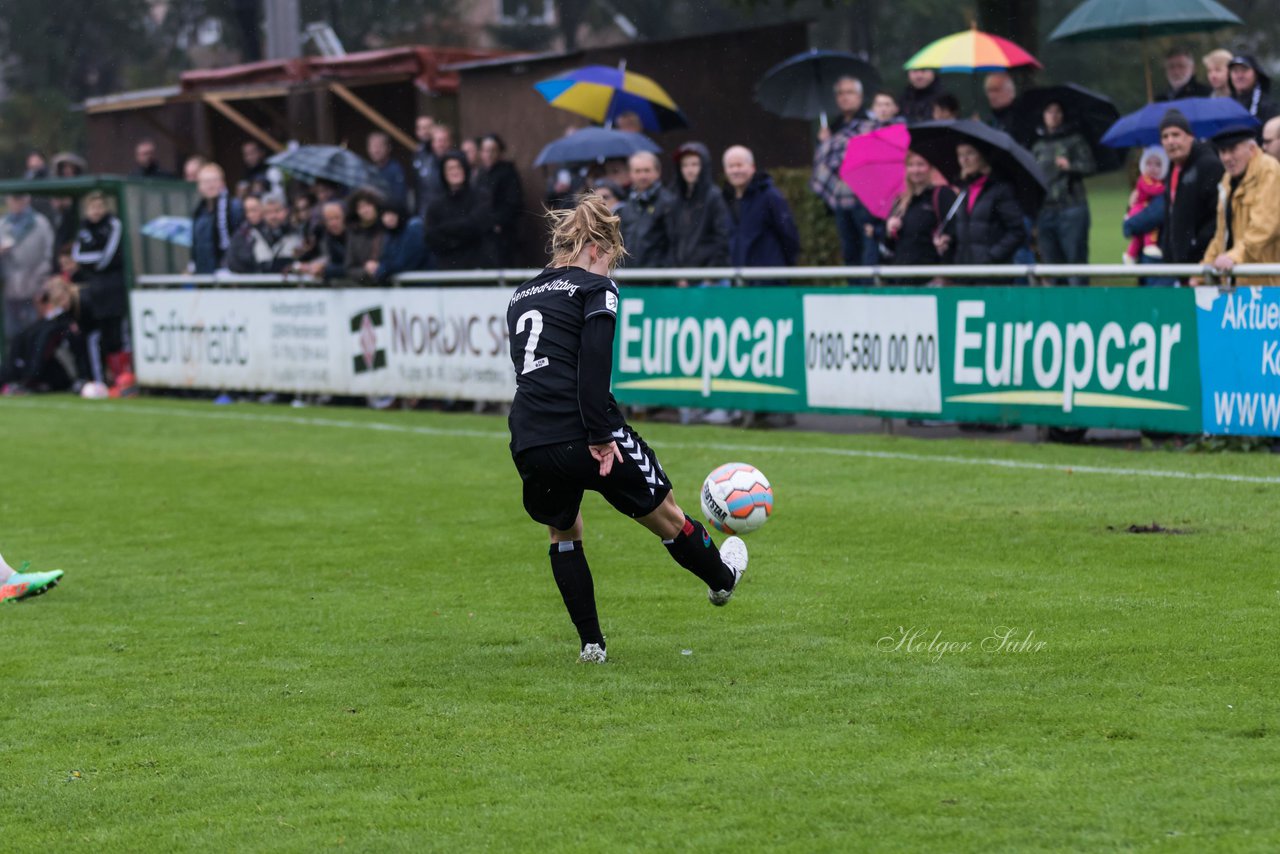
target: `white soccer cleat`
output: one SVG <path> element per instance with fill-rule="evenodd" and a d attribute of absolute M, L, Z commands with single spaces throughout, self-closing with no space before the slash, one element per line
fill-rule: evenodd
<path fill-rule="evenodd" d="M 606 650 L 603 646 L 593 643 L 588 643 L 582 648 L 579 658 L 579 663 L 605 663 L 607 659 Z"/>
<path fill-rule="evenodd" d="M 720 547 L 720 555 L 723 562 L 733 573 L 734 577 L 733 587 L 727 590 L 708 590 L 708 599 L 713 605 L 722 606 L 728 602 L 737 586 L 740 582 L 748 563 L 748 554 L 745 542 L 740 537 L 732 536 L 724 541 Z"/>

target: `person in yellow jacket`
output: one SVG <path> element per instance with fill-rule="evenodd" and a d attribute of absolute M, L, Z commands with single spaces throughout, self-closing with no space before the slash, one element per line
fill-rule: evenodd
<path fill-rule="evenodd" d="M 1238 264 L 1280 263 L 1280 162 L 1263 151 L 1256 143 L 1256 128 L 1232 127 L 1215 134 L 1212 139 L 1225 169 L 1220 185 L 1216 232 L 1204 255 L 1203 263 L 1227 275 Z M 1235 283 L 1245 285 L 1280 285 L 1280 276 L 1253 277 L 1238 278 Z M 1193 284 L 1202 284 L 1201 280 L 1193 280 Z"/>

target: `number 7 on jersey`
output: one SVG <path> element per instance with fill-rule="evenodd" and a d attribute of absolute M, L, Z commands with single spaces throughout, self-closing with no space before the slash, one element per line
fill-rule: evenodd
<path fill-rule="evenodd" d="M 537 310 L 530 310 L 521 315 L 517 320 L 515 327 L 516 335 L 524 331 L 528 320 L 529 335 L 525 345 L 522 376 L 545 366 L 550 362 L 547 357 L 537 358 L 536 351 L 543 327 L 543 320 L 541 312 Z"/>

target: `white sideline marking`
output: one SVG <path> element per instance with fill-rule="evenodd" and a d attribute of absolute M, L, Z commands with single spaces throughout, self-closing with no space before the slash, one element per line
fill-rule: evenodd
<path fill-rule="evenodd" d="M 821 447 L 771 446 L 716 442 L 685 443 L 665 441 L 662 446 L 684 450 L 708 449 L 768 454 L 781 452 L 928 463 L 941 463 L 1048 472 L 1260 484 L 1280 485 L 1280 476 L 1255 476 L 1153 469 L 1041 463 L 1021 460 Z M 373 421 L 360 421 L 223 411 L 205 411 L 159 408 L 136 404 L 95 403 L 90 407 L 75 404 L 24 400 L 7 400 L 1 406 L 82 411 L 93 409 L 117 413 L 186 417 L 201 419 L 281 424 L 421 435 L 478 438 L 507 441 L 510 437 L 508 432 L 393 424 Z"/>

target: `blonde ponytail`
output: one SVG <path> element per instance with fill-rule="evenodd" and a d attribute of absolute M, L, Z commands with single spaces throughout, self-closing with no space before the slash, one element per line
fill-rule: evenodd
<path fill-rule="evenodd" d="M 627 256 L 620 229 L 620 217 L 611 211 L 602 198 L 594 192 L 586 192 L 575 198 L 572 208 L 548 211 L 547 216 L 551 229 L 549 251 L 552 267 L 571 265 L 588 246 L 594 244 L 603 252 L 612 254 L 610 270 L 623 258 Z"/>

